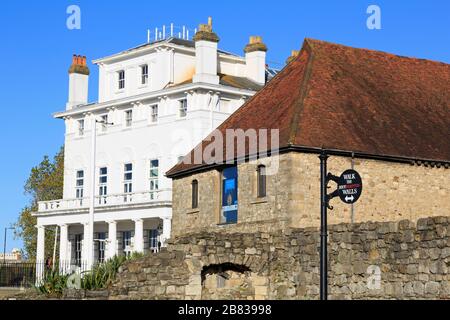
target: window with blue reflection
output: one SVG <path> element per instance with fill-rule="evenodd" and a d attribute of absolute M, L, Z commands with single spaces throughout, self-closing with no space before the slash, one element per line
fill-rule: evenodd
<path fill-rule="evenodd" d="M 238 192 L 237 190 L 238 186 L 237 171 L 237 166 L 224 169 L 222 173 L 222 198 L 221 223 L 237 223 L 238 211 L 238 201 L 237 196 Z"/>

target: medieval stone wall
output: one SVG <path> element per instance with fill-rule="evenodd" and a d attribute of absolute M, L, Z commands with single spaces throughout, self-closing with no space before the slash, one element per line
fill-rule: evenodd
<path fill-rule="evenodd" d="M 269 233 L 203 233 L 174 239 L 165 252 L 147 256 L 139 260 L 127 263 L 122 269 L 116 281 L 109 291 L 109 299 L 317 299 L 319 292 L 319 233 L 316 227 L 303 229 L 288 229 L 283 232 Z M 331 299 L 450 299 L 450 217 L 420 218 L 416 223 L 406 220 L 398 222 L 371 222 L 355 224 L 340 224 L 329 227 L 329 291 Z"/>
<path fill-rule="evenodd" d="M 212 170 L 173 180 L 173 236 L 180 236 L 201 231 L 222 232 L 272 232 L 290 227 L 297 228 L 316 227 L 320 225 L 320 170 L 318 155 L 293 152 L 270 158 L 238 164 L 238 200 L 239 204 L 238 223 L 233 225 L 220 225 L 221 183 L 220 171 Z M 333 156 L 328 159 L 328 170 L 337 176 L 353 166 L 362 176 L 363 184 L 362 196 L 355 205 L 347 205 L 334 198 L 331 203 L 336 209 L 329 214 L 329 224 L 372 221 L 399 221 L 405 219 L 413 221 L 423 217 L 440 215 L 444 212 L 450 212 L 450 170 L 443 167 L 429 167 L 375 160 L 355 159 Z M 278 168 L 275 174 L 267 176 L 267 196 L 259 199 L 256 192 L 257 166 L 262 163 L 266 164 L 268 169 Z M 191 181 L 198 179 L 199 193 L 199 207 L 193 210 L 191 206 Z M 330 182 L 330 192 L 334 190 L 335 184 Z"/>

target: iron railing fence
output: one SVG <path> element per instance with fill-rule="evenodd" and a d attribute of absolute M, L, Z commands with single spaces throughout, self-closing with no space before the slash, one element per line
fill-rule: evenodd
<path fill-rule="evenodd" d="M 7 263 L 0 262 L 0 287 L 9 287 L 26 288 L 31 287 L 34 285 L 36 278 L 36 264 L 33 262 L 5 262 Z"/>
<path fill-rule="evenodd" d="M 47 262 L 5 262 L 7 263 L 0 262 L 0 287 L 29 288 L 35 286 L 38 282 L 38 278 L 45 279 L 47 274 L 51 272 L 56 272 L 62 274 L 80 274 L 80 275 L 89 270 L 87 262 L 83 261 L 58 261 L 54 264 L 50 264 Z"/>

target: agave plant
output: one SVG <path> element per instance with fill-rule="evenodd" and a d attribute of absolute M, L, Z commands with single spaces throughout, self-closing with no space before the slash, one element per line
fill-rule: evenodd
<path fill-rule="evenodd" d="M 124 256 L 115 256 L 104 263 L 96 265 L 92 270 L 85 272 L 85 273 L 82 279 L 82 288 L 88 290 L 95 290 L 104 289 L 108 287 L 112 282 L 115 278 L 120 266 L 128 259 Z"/>
<path fill-rule="evenodd" d="M 144 255 L 144 253 L 138 252 L 133 252 L 130 256 L 129 258 L 128 256 L 128 260 L 135 260 L 143 257 Z"/>
<path fill-rule="evenodd" d="M 67 280 L 70 275 L 64 275 L 60 273 L 58 269 L 52 270 L 47 270 L 44 274 L 41 284 L 35 287 L 38 292 L 42 294 L 59 296 L 62 295 L 64 289 L 67 288 Z"/>
<path fill-rule="evenodd" d="M 91 270 L 82 273 L 81 288 L 87 290 L 98 290 L 107 288 L 115 279 L 119 269 L 127 260 L 132 260 L 140 258 L 144 256 L 142 253 L 133 253 L 130 257 L 122 256 L 115 256 L 103 263 L 95 265 Z M 60 296 L 67 287 L 67 282 L 70 275 L 68 274 L 64 275 L 60 273 L 58 269 L 46 271 L 41 285 L 37 286 L 36 288 L 41 294 L 54 295 Z"/>

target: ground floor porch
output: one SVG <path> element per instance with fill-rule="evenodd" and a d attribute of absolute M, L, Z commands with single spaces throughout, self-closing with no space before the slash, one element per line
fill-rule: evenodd
<path fill-rule="evenodd" d="M 46 268 L 53 268 L 57 267 L 64 272 L 86 271 L 91 268 L 88 257 L 89 243 L 93 243 L 93 264 L 102 263 L 113 257 L 122 255 L 129 256 L 136 252 L 145 254 L 158 252 L 160 248 L 165 246 L 171 232 L 171 215 L 170 208 L 157 208 L 148 209 L 129 210 L 108 213 L 102 212 L 95 215 L 94 222 L 93 237 L 91 237 L 87 213 L 52 215 L 46 215 L 38 216 L 37 231 L 36 271 L 38 279 L 42 276 Z M 45 250 L 45 235 L 46 229 L 51 229 L 56 231 L 55 241 L 52 250 Z"/>

